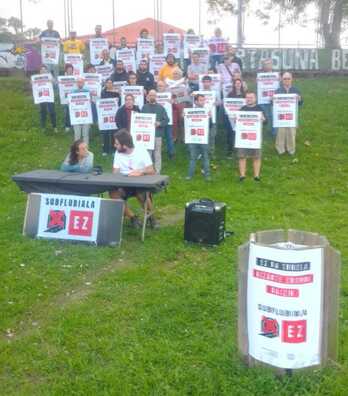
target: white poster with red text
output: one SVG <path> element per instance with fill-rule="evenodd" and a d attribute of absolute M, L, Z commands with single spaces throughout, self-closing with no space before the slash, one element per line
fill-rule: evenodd
<path fill-rule="evenodd" d="M 132 86 L 126 85 L 121 87 L 121 104 L 123 105 L 125 102 L 125 97 L 128 95 L 132 95 L 134 98 L 134 104 L 140 108 L 141 110 L 144 105 L 144 87 L 142 86 Z"/>
<path fill-rule="evenodd" d="M 130 48 L 132 49 L 124 48 L 126 49 L 120 49 L 116 51 L 116 57 L 119 62 L 119 60 L 123 61 L 124 66 L 125 70 L 129 73 L 131 71 L 136 72 L 137 68 L 136 67 L 136 62 L 135 53 L 134 49 Z"/>
<path fill-rule="evenodd" d="M 140 145 L 148 150 L 154 150 L 155 141 L 156 119 L 156 114 L 148 114 L 142 113 L 132 112 L 131 117 L 131 124 L 130 131 L 135 145 Z"/>
<path fill-rule="evenodd" d="M 261 149 L 262 139 L 262 112 L 240 111 L 236 112 L 235 127 L 235 148 L 252 149 Z"/>
<path fill-rule="evenodd" d="M 183 47 L 184 59 L 188 59 L 190 58 L 192 49 L 195 48 L 199 47 L 199 46 L 201 42 L 201 38 L 199 35 L 191 34 L 185 34 L 184 36 L 183 43 Z"/>
<path fill-rule="evenodd" d="M 173 111 L 172 100 L 172 96 L 171 92 L 157 92 L 157 103 L 161 105 L 165 108 L 167 115 L 169 119 L 168 125 L 173 125 Z"/>
<path fill-rule="evenodd" d="M 197 95 L 203 95 L 205 99 L 205 106 L 204 106 L 207 110 L 211 119 L 213 124 L 217 123 L 216 122 L 217 109 L 216 108 L 216 92 L 214 91 L 205 91 L 201 90 L 203 91 L 193 91 L 192 94 L 193 98 Z M 195 104 L 194 102 L 194 106 L 195 108 Z"/>
<path fill-rule="evenodd" d="M 98 127 L 100 131 L 111 130 L 116 130 L 117 128 L 115 119 L 116 113 L 118 109 L 118 98 L 107 98 L 103 99 L 98 99 L 96 103 L 97 112 L 98 116 Z"/>
<path fill-rule="evenodd" d="M 69 195 L 47 194 L 41 194 L 40 210 L 37 237 L 55 239 L 82 241 L 96 243 L 98 230 L 100 206 L 100 198 Z"/>
<path fill-rule="evenodd" d="M 108 51 L 109 47 L 108 40 L 104 38 L 93 38 L 89 40 L 90 46 L 90 61 L 92 65 L 98 65 L 101 63 L 102 59 L 102 53 L 104 50 Z"/>
<path fill-rule="evenodd" d="M 102 77 L 100 74 L 96 73 L 84 73 L 85 85 L 84 87 L 89 91 L 91 98 L 91 99 L 94 103 L 98 97 L 99 99 L 101 95 L 102 85 Z"/>
<path fill-rule="evenodd" d="M 92 112 L 90 94 L 89 92 L 81 92 L 77 93 L 72 93 L 68 95 L 69 109 L 69 113 L 70 117 L 71 125 L 77 125 L 92 124 L 93 121 L 92 116 Z"/>
<path fill-rule="evenodd" d="M 35 104 L 46 103 L 54 103 L 54 94 L 51 74 L 48 73 L 46 74 L 31 75 L 32 91 Z"/>
<path fill-rule="evenodd" d="M 114 70 L 114 68 L 113 64 L 109 64 L 105 65 L 101 65 L 95 66 L 96 72 L 102 76 L 102 81 L 104 81 L 109 78 L 112 74 Z"/>
<path fill-rule="evenodd" d="M 159 72 L 164 65 L 166 64 L 166 58 L 164 54 L 152 54 L 150 58 L 149 70 L 154 76 L 157 82 Z"/>
<path fill-rule="evenodd" d="M 280 128 L 284 127 L 295 128 L 298 126 L 298 94 L 275 94 L 273 97 L 273 128 Z"/>
<path fill-rule="evenodd" d="M 247 318 L 249 353 L 253 358 L 276 367 L 287 369 L 298 369 L 320 364 L 321 360 L 321 316 L 323 300 L 323 248 L 305 248 L 297 249 L 295 244 L 291 249 L 285 249 L 258 245 L 251 242 L 249 256 L 247 300 Z"/>
<path fill-rule="evenodd" d="M 84 71 L 83 68 L 84 68 L 83 61 L 83 56 L 80 54 L 64 54 L 64 63 L 67 64 L 71 64 L 73 67 L 73 74 L 76 75 L 82 75 Z"/>
<path fill-rule="evenodd" d="M 60 48 L 60 39 L 56 38 L 50 38 L 46 37 L 41 39 L 41 55 L 42 63 L 46 65 L 51 65 L 49 64 L 57 65 L 59 64 Z"/>
<path fill-rule="evenodd" d="M 273 72 L 269 73 L 257 73 L 257 96 L 258 96 L 257 100 L 258 104 L 270 104 L 275 91 L 279 88 L 279 84 L 280 78 L 279 72 Z"/>
<path fill-rule="evenodd" d="M 184 117 L 185 139 L 185 144 L 208 144 L 209 140 L 209 114 L 207 109 L 203 108 L 184 108 Z"/>
<path fill-rule="evenodd" d="M 77 89 L 77 84 L 76 82 L 77 80 L 75 76 L 58 76 L 58 84 L 59 92 L 60 102 L 63 106 L 68 104 L 68 95 Z"/>
<path fill-rule="evenodd" d="M 137 51 L 136 55 L 137 59 L 137 63 L 139 64 L 141 59 L 147 59 L 149 62 L 150 57 L 155 53 L 154 39 L 152 38 L 146 38 L 148 39 L 142 38 L 138 38 L 137 43 Z"/>
<path fill-rule="evenodd" d="M 164 33 L 163 36 L 164 54 L 173 54 L 176 58 L 180 58 L 181 54 L 181 39 L 180 34 L 176 33 Z"/>

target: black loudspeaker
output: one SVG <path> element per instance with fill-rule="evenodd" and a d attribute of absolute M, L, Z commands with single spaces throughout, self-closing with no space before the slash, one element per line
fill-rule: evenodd
<path fill-rule="evenodd" d="M 226 206 L 224 203 L 214 201 L 207 199 L 203 199 L 199 200 L 196 200 L 186 204 L 185 213 L 184 240 L 188 242 L 200 243 L 210 245 L 217 245 L 223 241 L 225 237 L 225 228 Z"/>

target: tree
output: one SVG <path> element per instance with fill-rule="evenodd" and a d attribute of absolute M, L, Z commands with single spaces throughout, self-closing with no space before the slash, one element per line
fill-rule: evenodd
<path fill-rule="evenodd" d="M 32 40 L 38 36 L 41 32 L 41 29 L 34 27 L 35 28 L 30 28 L 25 31 L 24 34 L 24 35 L 27 39 Z"/>
<path fill-rule="evenodd" d="M 8 28 L 12 28 L 14 32 L 15 35 L 17 36 L 21 31 L 24 26 L 22 26 L 22 24 L 21 20 L 15 17 L 11 17 L 7 20 L 7 24 Z"/>

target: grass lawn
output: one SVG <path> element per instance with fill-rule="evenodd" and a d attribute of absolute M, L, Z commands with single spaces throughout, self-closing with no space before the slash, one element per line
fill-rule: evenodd
<path fill-rule="evenodd" d="M 39 168 L 57 168 L 65 157 L 72 139 L 70 134 L 39 130 L 38 111 L 32 103 L 31 96 L 25 93 L 21 79 L 0 78 L 0 133 L 1 155 L 0 178 L 1 195 L 0 208 L 0 395 L 310 395 L 348 395 L 348 244 L 347 194 L 348 190 L 348 101 L 347 80 L 343 78 L 324 78 L 297 81 L 297 85 L 302 90 L 305 104 L 302 110 L 296 158 L 276 156 L 271 138 L 264 139 L 262 182 L 257 183 L 250 177 L 240 185 L 235 161 L 225 159 L 223 131 L 218 140 L 218 157 L 212 183 L 206 183 L 198 172 L 192 182 L 185 181 L 189 158 L 184 147 L 178 147 L 177 159 L 171 163 L 165 159 L 163 173 L 171 176 L 168 192 L 156 195 L 156 205 L 162 226 L 160 230 L 148 232 L 145 243 L 140 242 L 138 234 L 126 228 L 121 248 L 92 247 L 56 242 L 34 240 L 21 236 L 26 197 L 10 179 L 13 174 Z M 278 378 L 268 369 L 247 369 L 237 353 L 237 247 L 248 239 L 250 232 L 275 228 L 293 228 L 322 233 L 342 255 L 342 266 L 339 335 L 339 358 L 337 364 L 322 371 L 295 374 L 291 377 Z M 227 203 L 227 229 L 235 231 L 235 235 L 216 248 L 186 245 L 183 240 L 183 214 L 186 201 L 204 197 Z M 112 159 L 101 157 L 99 136 L 95 135 L 91 145 L 97 163 L 110 171 Z M 62 126 L 61 111 L 59 121 Z"/>

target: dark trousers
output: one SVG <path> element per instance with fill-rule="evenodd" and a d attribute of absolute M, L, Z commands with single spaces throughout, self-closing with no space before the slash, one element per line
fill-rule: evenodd
<path fill-rule="evenodd" d="M 70 128 L 71 126 L 69 110 L 69 106 L 68 105 L 64 105 L 64 127 L 66 128 Z"/>
<path fill-rule="evenodd" d="M 103 141 L 103 153 L 111 154 L 115 151 L 113 143 L 113 134 L 117 131 L 113 130 L 104 130 L 106 131 L 101 131 L 101 133 Z"/>
<path fill-rule="evenodd" d="M 224 127 L 226 132 L 227 144 L 227 150 L 228 152 L 232 152 L 234 148 L 235 140 L 235 132 L 228 117 L 225 111 L 224 113 Z"/>
<path fill-rule="evenodd" d="M 47 113 L 49 114 L 50 120 L 53 128 L 56 128 L 56 116 L 54 103 L 44 102 L 46 103 L 40 103 L 40 124 L 41 128 L 45 128 L 46 125 Z"/>

